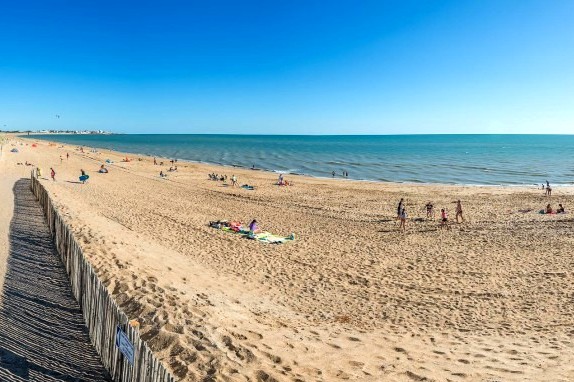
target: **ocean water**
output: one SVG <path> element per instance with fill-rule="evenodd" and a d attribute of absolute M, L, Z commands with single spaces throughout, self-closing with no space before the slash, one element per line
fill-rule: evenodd
<path fill-rule="evenodd" d="M 32 137 L 75 145 L 108 149 L 190 161 L 260 169 L 284 173 L 302 174 L 320 177 L 332 177 L 332 171 L 336 172 L 336 177 L 341 178 L 343 170 L 348 172 L 350 179 L 392 182 L 495 185 L 524 185 L 541 184 L 547 180 L 552 184 L 574 184 L 574 135 L 406 135 L 384 136 L 274 136 L 252 135 L 148 135 L 36 135 Z"/>

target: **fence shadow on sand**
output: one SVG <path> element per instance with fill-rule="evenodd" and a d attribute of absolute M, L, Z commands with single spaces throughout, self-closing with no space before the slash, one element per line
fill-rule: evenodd
<path fill-rule="evenodd" d="M 42 209 L 30 189 L 30 179 L 21 179 L 14 185 L 14 215 L 10 225 L 9 240 L 10 245 L 6 276 L 2 291 L 0 310 L 0 381 L 111 381 L 108 373 L 102 365 L 99 357 L 91 344 L 80 307 L 72 295 L 70 283 L 52 240 Z"/>

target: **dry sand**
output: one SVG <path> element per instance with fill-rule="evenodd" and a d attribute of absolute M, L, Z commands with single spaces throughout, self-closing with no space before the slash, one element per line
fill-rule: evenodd
<path fill-rule="evenodd" d="M 4 152 L 3 172 L 28 177 L 32 168 L 15 164 L 27 160 L 43 168 L 43 183 L 56 200 L 98 272 L 130 317 L 140 321 L 142 334 L 160 358 L 183 381 L 215 380 L 228 381 L 569 381 L 574 380 L 574 330 L 573 215 L 541 215 L 536 212 L 549 203 L 574 208 L 574 188 L 555 188 L 551 199 L 533 187 L 477 187 L 389 184 L 288 176 L 294 187 L 276 187 L 273 173 L 179 162 L 178 170 L 162 180 L 157 174 L 170 166 L 154 166 L 151 157 L 129 155 L 133 162 L 118 162 L 126 155 L 107 151 L 81 153 L 73 147 L 38 142 L 37 149 L 30 146 L 32 141 L 12 138 L 21 153 Z M 209 220 L 226 219 L 248 222 L 255 217 L 264 229 L 280 235 L 296 234 L 297 241 L 282 245 L 263 244 L 207 227 Z M 462 199 L 466 222 L 441 231 L 438 227 L 438 209 L 447 207 L 453 219 L 455 199 Z M 224 186 L 207 178 L 209 172 L 238 176 L 240 184 L 248 183 L 257 186 L 255 191 Z M 395 219 L 396 203 L 403 196 L 410 216 L 406 234 L 398 232 Z M 436 220 L 425 220 L 424 204 L 431 199 L 438 208 Z M 108 174 L 97 174 L 98 167 L 108 158 L 114 161 Z M 92 176 L 87 184 L 77 183 L 81 167 Z M 50 166 L 57 171 L 56 182 L 48 180 Z M 2 191 L 3 209 L 7 198 Z"/>

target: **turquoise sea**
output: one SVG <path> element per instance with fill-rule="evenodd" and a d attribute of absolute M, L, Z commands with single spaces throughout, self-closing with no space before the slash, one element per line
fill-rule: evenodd
<path fill-rule="evenodd" d="M 119 151 L 183 160 L 260 169 L 284 173 L 304 174 L 319 177 L 331 177 L 334 170 L 339 179 L 346 170 L 350 179 L 397 182 L 498 185 L 524 185 L 541 184 L 547 180 L 552 184 L 574 184 L 574 135 L 405 135 L 383 136 L 287 136 L 237 135 L 170 135 L 36 135 L 32 137 L 81 146 L 111 149 Z"/>

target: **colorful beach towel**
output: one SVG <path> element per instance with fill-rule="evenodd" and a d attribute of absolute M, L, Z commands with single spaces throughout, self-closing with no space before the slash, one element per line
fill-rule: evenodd
<path fill-rule="evenodd" d="M 209 223 L 210 227 L 222 230 L 226 232 L 237 234 L 241 236 L 252 240 L 256 240 L 260 242 L 272 244 L 281 244 L 296 240 L 295 239 L 295 234 L 292 234 L 286 237 L 275 235 L 268 232 L 263 232 L 252 234 L 249 230 L 247 226 L 243 226 L 240 222 L 231 222 L 223 220 L 221 221 L 213 221 Z"/>

